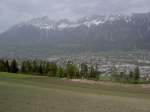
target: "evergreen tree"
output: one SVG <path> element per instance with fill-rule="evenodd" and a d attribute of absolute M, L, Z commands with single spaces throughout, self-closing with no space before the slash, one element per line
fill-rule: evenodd
<path fill-rule="evenodd" d="M 48 67 L 49 67 L 48 70 L 49 77 L 50 76 L 55 77 L 57 74 L 57 67 L 56 63 L 50 63 Z"/>
<path fill-rule="evenodd" d="M 88 78 L 96 80 L 100 79 L 99 78 L 99 74 L 97 65 L 93 66 L 92 64 L 90 67 L 89 73 L 89 77 Z"/>
<path fill-rule="evenodd" d="M 75 78 L 76 77 L 76 73 L 77 69 L 75 65 L 71 62 L 68 62 L 66 68 L 67 78 Z"/>
<path fill-rule="evenodd" d="M 41 62 L 38 69 L 38 73 L 41 75 L 43 75 L 43 67 Z"/>
<path fill-rule="evenodd" d="M 11 63 L 10 68 L 10 72 L 15 73 L 17 73 L 19 69 L 18 70 L 18 65 L 15 59 L 13 59 L 13 61 Z"/>
<path fill-rule="evenodd" d="M 49 64 L 50 66 L 49 62 L 46 62 L 45 65 L 45 74 L 48 75 L 49 71 Z"/>
<path fill-rule="evenodd" d="M 125 72 L 126 74 L 126 71 L 122 71 L 121 73 L 120 71 L 120 74 L 118 78 L 120 82 L 121 81 L 123 82 L 127 81 L 127 78 Z"/>
<path fill-rule="evenodd" d="M 24 60 L 21 65 L 21 69 L 20 69 L 22 73 L 27 73 L 26 62 Z"/>
<path fill-rule="evenodd" d="M 99 80 L 100 71 L 99 73 L 98 69 L 98 65 L 96 63 L 95 68 L 95 79 L 98 80 Z"/>
<path fill-rule="evenodd" d="M 39 67 L 38 66 L 38 61 L 36 60 L 35 59 L 32 63 L 32 72 L 35 74 L 39 73 L 38 72 Z"/>
<path fill-rule="evenodd" d="M 112 68 L 112 80 L 118 81 L 120 78 L 119 77 L 117 68 L 114 66 Z"/>
<path fill-rule="evenodd" d="M 80 65 L 81 71 L 80 69 L 80 73 L 82 78 L 87 78 L 88 76 L 88 68 L 87 64 L 83 63 Z"/>
<path fill-rule="evenodd" d="M 4 60 L 0 59 L 0 71 L 3 72 L 5 71 L 5 67 Z"/>
<path fill-rule="evenodd" d="M 7 59 L 5 62 L 5 69 L 6 71 L 4 72 L 10 72 L 10 68 L 9 61 Z"/>
<path fill-rule="evenodd" d="M 139 67 L 136 67 L 134 71 L 134 76 L 133 76 L 135 81 L 138 81 L 140 78 L 140 74 Z"/>
<path fill-rule="evenodd" d="M 95 79 L 96 75 L 95 73 L 94 66 L 92 64 L 90 67 L 89 77 L 87 78 L 94 79 Z"/>
<path fill-rule="evenodd" d="M 32 62 L 28 60 L 26 62 L 27 73 L 32 73 L 33 71 L 31 70 L 33 70 L 32 66 Z"/>
<path fill-rule="evenodd" d="M 57 76 L 61 78 L 62 78 L 66 77 L 64 75 L 64 69 L 61 67 L 58 68 Z"/>
<path fill-rule="evenodd" d="M 130 71 L 128 80 L 131 81 L 135 80 L 134 79 L 134 72 L 132 71 Z"/>

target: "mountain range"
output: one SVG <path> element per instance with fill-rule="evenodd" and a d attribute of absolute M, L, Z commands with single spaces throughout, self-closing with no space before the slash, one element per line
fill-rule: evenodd
<path fill-rule="evenodd" d="M 35 18 L 29 21 L 17 24 L 10 28 L 6 31 L 0 34 L 0 47 L 3 48 L 10 46 L 8 47 L 24 48 L 47 49 L 56 51 L 73 52 L 83 52 L 90 51 L 95 52 L 113 50 L 122 50 L 145 49 L 150 49 L 150 13 L 133 13 L 135 14 L 127 15 L 110 15 L 108 16 L 96 15 L 88 17 L 84 17 L 76 21 L 71 21 L 67 19 L 57 20 L 57 21 L 49 19 L 49 17 L 45 17 Z"/>

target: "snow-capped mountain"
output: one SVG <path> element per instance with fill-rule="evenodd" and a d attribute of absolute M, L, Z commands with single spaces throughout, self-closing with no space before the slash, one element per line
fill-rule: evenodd
<path fill-rule="evenodd" d="M 132 21 L 132 16 L 126 15 L 116 15 L 102 16 L 94 15 L 96 16 L 87 17 L 83 18 L 80 20 L 79 21 L 80 23 L 85 25 L 86 26 L 91 27 L 93 25 L 97 25 L 95 26 L 107 23 L 113 23 L 113 22 L 122 20 L 128 23 L 128 22 Z"/>
<path fill-rule="evenodd" d="M 93 16 L 87 17 L 82 18 L 77 21 L 73 22 L 67 19 L 65 19 L 57 21 L 52 20 L 47 16 L 39 18 L 35 18 L 29 21 L 21 23 L 18 25 L 16 26 L 21 27 L 22 27 L 26 25 L 31 25 L 38 28 L 48 30 L 54 30 L 59 29 L 57 30 L 61 29 L 74 28 L 81 26 L 83 26 L 83 25 L 87 27 L 96 26 L 107 23 L 112 23 L 116 21 L 124 20 L 126 23 L 127 21 L 127 23 L 132 21 L 132 16 L 122 15 L 118 15 L 102 16 L 97 15 Z"/>
<path fill-rule="evenodd" d="M 30 25 L 38 28 L 48 30 L 57 28 L 56 27 L 56 22 L 52 20 L 48 19 L 50 18 L 46 16 L 45 17 L 37 18 L 35 18 L 29 21 L 21 23 L 17 25 L 16 26 L 16 27 L 20 27 L 29 26 Z"/>
<path fill-rule="evenodd" d="M 124 50 L 141 49 L 150 49 L 150 13 L 145 13 L 143 14 L 121 15 L 116 15 L 102 16 L 98 15 L 87 17 L 82 18 L 76 21 L 72 21 L 67 19 L 60 20 L 58 21 L 52 20 L 48 17 L 44 17 L 32 19 L 32 20 L 21 23 L 12 27 L 7 31 L 1 34 L 0 35 L 0 45 L 3 46 L 28 46 L 26 47 L 33 46 L 37 46 L 41 48 L 58 49 L 66 50 L 71 49 L 82 51 L 90 50 L 93 51 L 109 50 L 116 49 Z"/>

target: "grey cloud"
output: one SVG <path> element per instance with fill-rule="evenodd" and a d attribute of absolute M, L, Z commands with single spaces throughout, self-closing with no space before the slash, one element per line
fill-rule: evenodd
<path fill-rule="evenodd" d="M 146 12 L 150 11 L 150 0 L 0 0 L 0 31 L 3 31 L 10 27 L 10 26 L 22 21 L 30 19 L 35 17 L 44 16 L 48 16 L 53 19 L 65 18 L 76 19 L 77 19 L 83 16 L 98 14 L 107 14 L 105 15 L 112 14 L 121 13 L 125 14 L 129 14 L 133 12 Z"/>

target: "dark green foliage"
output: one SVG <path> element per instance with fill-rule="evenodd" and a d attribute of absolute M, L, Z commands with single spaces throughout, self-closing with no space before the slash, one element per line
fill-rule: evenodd
<path fill-rule="evenodd" d="M 43 75 L 43 68 L 42 64 L 40 64 L 38 70 L 39 74 Z"/>
<path fill-rule="evenodd" d="M 73 62 L 68 62 L 66 66 L 66 70 L 67 78 L 75 78 L 76 76 L 77 69 L 75 65 L 74 66 Z"/>
<path fill-rule="evenodd" d="M 56 77 L 57 73 L 57 67 L 56 63 L 48 63 L 47 67 L 48 71 L 48 76 Z"/>
<path fill-rule="evenodd" d="M 83 79 L 84 78 L 88 78 L 88 65 L 84 63 L 82 63 L 80 69 L 81 67 L 80 73 Z"/>
<path fill-rule="evenodd" d="M 119 80 L 119 77 L 117 69 L 114 65 L 112 68 L 112 80 L 117 81 Z"/>
<path fill-rule="evenodd" d="M 23 73 L 27 73 L 28 72 L 26 62 L 24 61 L 22 62 L 21 71 Z"/>
<path fill-rule="evenodd" d="M 34 60 L 25 60 L 18 64 L 16 60 L 15 59 L 11 61 L 10 60 L 10 65 L 8 60 L 1 59 L 0 62 L 0 71 L 4 72 L 8 72 L 17 73 L 18 71 L 22 73 L 28 74 L 39 75 L 43 75 L 53 77 L 58 77 L 65 78 L 63 77 L 72 78 L 81 78 L 92 79 L 96 79 L 98 76 L 97 67 L 95 66 L 91 66 L 90 69 L 89 69 L 87 64 L 83 63 L 81 64 L 79 68 L 74 64 L 73 63 L 72 61 L 68 61 L 68 63 L 63 67 L 58 67 L 56 63 L 52 63 L 44 61 Z"/>
<path fill-rule="evenodd" d="M 90 66 L 89 74 L 88 78 L 91 79 L 98 80 L 99 76 L 99 73 L 97 69 L 97 65 L 95 66 L 91 65 L 93 66 Z"/>
<path fill-rule="evenodd" d="M 8 60 L 4 60 L 0 59 L 0 71 L 6 72 L 10 72 L 10 66 Z"/>
<path fill-rule="evenodd" d="M 0 71 L 4 71 L 4 61 L 2 60 L 0 60 Z"/>
<path fill-rule="evenodd" d="M 6 72 L 10 72 L 10 66 L 8 60 L 2 60 L 1 58 L 0 63 L 0 71 Z"/>
<path fill-rule="evenodd" d="M 95 71 L 93 66 L 91 66 L 90 69 L 89 74 L 89 78 L 95 78 Z"/>
<path fill-rule="evenodd" d="M 56 77 L 72 79 L 74 78 L 83 79 L 99 80 L 100 73 L 98 70 L 98 69 L 97 65 L 92 65 L 90 66 L 84 63 L 82 63 L 77 67 L 72 61 L 68 61 L 67 64 L 62 67 L 63 66 L 58 66 L 56 63 L 52 62 L 48 62 L 40 60 L 25 60 L 18 63 L 17 62 L 14 58 L 13 60 L 0 59 L 0 71 L 3 72 L 8 72 L 15 73 L 19 72 L 27 74 L 39 75 L 43 76 Z M 129 72 L 129 73 L 125 71 L 119 72 L 115 66 L 112 69 L 112 75 L 110 76 L 111 78 L 110 80 L 119 82 L 130 83 L 140 83 L 140 72 L 139 67 L 136 67 L 135 70 Z"/>
<path fill-rule="evenodd" d="M 10 66 L 8 60 L 6 60 L 5 63 L 5 72 L 10 72 Z"/>
<path fill-rule="evenodd" d="M 65 76 L 64 69 L 61 67 L 59 67 L 57 72 L 57 76 L 61 78 L 64 78 Z"/>
<path fill-rule="evenodd" d="M 13 73 L 17 73 L 19 69 L 18 70 L 18 65 L 15 59 L 13 59 L 13 61 L 11 63 L 10 68 L 10 72 Z"/>
<path fill-rule="evenodd" d="M 133 77 L 135 81 L 138 81 L 140 77 L 139 67 L 136 67 L 134 71 L 134 76 Z"/>
<path fill-rule="evenodd" d="M 136 83 L 134 84 L 139 83 L 140 79 L 140 73 L 138 65 L 134 70 L 135 71 L 130 71 L 127 75 L 126 71 L 122 72 L 119 73 L 116 68 L 113 69 L 112 78 L 114 81 L 128 83 Z"/>
<path fill-rule="evenodd" d="M 134 80 L 134 72 L 132 71 L 130 71 L 129 76 L 129 80 Z"/>

